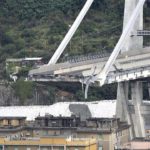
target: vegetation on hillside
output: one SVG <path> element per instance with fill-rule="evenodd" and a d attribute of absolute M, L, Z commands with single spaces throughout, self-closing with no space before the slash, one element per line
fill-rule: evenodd
<path fill-rule="evenodd" d="M 14 0 L 2 0 L 0 3 L 0 37 L 1 46 L 0 50 L 1 56 L 1 61 L 4 61 L 6 57 L 14 57 L 37 56 L 42 56 L 50 58 L 56 49 L 76 17 L 85 2 L 85 0 L 46 0 L 20 0 L 22 1 Z M 110 51 L 114 46 L 117 40 L 121 30 L 122 26 L 123 0 L 118 1 L 116 0 L 102 0 L 100 1 L 96 0 L 93 5 L 91 9 L 84 20 L 76 34 L 65 51 L 63 55 L 65 56 L 79 54 L 98 51 L 103 50 Z"/>
<path fill-rule="evenodd" d="M 0 63 L 3 64 L 4 69 L 4 63 L 6 58 L 15 57 L 30 57 L 39 56 L 43 57 L 47 60 L 51 57 L 63 38 L 66 33 L 78 14 L 84 4 L 86 0 L 1 0 L 0 4 Z M 91 52 L 104 51 L 111 52 L 118 39 L 120 35 L 122 30 L 123 10 L 124 4 L 124 0 L 95 0 L 95 1 L 87 15 L 63 54 L 60 58 L 64 58 L 67 56 L 71 56 L 81 54 L 85 54 Z M 21 96 L 22 102 L 26 98 L 31 96 L 30 89 L 31 85 L 30 83 L 21 88 L 28 88 L 29 93 L 24 96 L 25 93 L 20 91 L 21 89 L 19 85 L 26 84 L 19 80 L 15 87 L 20 90 L 18 91 L 17 95 Z M 99 92 L 99 89 L 94 89 L 91 95 L 91 99 L 107 98 L 107 92 Z M 73 91 L 75 93 L 78 100 L 82 100 L 82 94 L 81 90 Z M 150 9 L 146 9 L 145 16 L 149 14 Z M 150 22 L 150 18 L 145 17 L 146 22 Z"/>

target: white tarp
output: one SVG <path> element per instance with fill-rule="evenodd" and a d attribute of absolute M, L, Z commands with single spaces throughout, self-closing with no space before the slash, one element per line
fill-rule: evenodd
<path fill-rule="evenodd" d="M 88 107 L 91 113 L 92 117 L 99 118 L 111 118 L 115 117 L 116 111 L 116 101 L 114 100 L 105 100 L 105 101 L 87 102 L 62 102 L 56 103 L 52 105 L 46 106 L 14 106 L 4 107 L 0 107 L 0 117 L 27 117 L 27 120 L 33 120 L 38 116 L 45 116 L 45 114 L 50 114 L 54 116 L 71 116 L 72 112 L 70 111 L 69 106 L 71 104 L 86 104 Z"/>

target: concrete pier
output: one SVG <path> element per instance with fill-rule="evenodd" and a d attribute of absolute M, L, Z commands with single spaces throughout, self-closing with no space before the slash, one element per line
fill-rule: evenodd
<path fill-rule="evenodd" d="M 138 81 L 131 81 L 131 98 L 130 102 L 128 97 L 129 89 L 129 82 L 124 82 L 118 83 L 117 103 L 116 113 L 118 118 L 120 118 L 121 121 L 126 121 L 130 126 L 131 124 L 130 131 L 130 139 L 142 137 L 145 137 L 145 126 L 144 115 L 148 113 L 150 113 L 150 111 L 147 111 L 149 107 L 149 105 L 144 104 L 143 101 L 143 89 L 142 82 Z"/>
<path fill-rule="evenodd" d="M 129 109 L 129 102 L 128 97 L 129 87 L 129 83 L 127 82 L 120 82 L 122 83 L 118 83 L 117 98 L 116 114 L 117 118 L 121 118 L 119 119 L 124 122 L 125 120 L 130 126 L 131 124 L 131 126 L 129 130 L 129 135 L 130 139 L 133 139 L 134 135 L 134 130 L 132 125 L 133 125 L 132 119 L 131 116 Z"/>
<path fill-rule="evenodd" d="M 136 82 L 131 83 L 131 88 L 132 100 L 134 107 L 134 111 L 135 111 L 133 115 L 132 113 L 133 121 L 134 119 L 133 123 L 135 132 L 135 136 L 138 137 L 145 137 L 145 131 L 144 118 L 141 111 L 141 107 L 143 103 L 143 89 L 142 82 L 138 81 L 134 81 Z"/>

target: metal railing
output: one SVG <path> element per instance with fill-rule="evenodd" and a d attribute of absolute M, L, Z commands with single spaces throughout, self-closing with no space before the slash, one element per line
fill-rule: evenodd
<path fill-rule="evenodd" d="M 131 37 L 134 36 L 149 36 L 150 35 L 150 31 L 148 30 L 138 30 L 135 32 L 131 32 Z"/>
<path fill-rule="evenodd" d="M 149 36 L 150 35 L 150 31 L 146 30 L 138 30 L 137 32 L 137 36 Z"/>
<path fill-rule="evenodd" d="M 72 56 L 65 59 L 64 61 L 67 61 L 71 63 L 75 63 L 91 60 L 98 59 L 107 57 L 111 56 L 109 55 L 111 54 L 103 51 L 99 52 L 93 53 L 89 53 L 85 55 Z"/>

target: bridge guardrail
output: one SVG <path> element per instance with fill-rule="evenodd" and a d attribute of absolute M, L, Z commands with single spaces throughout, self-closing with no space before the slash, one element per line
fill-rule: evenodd
<path fill-rule="evenodd" d="M 86 55 L 84 55 L 72 56 L 65 59 L 64 61 L 67 61 L 71 63 L 76 63 L 85 61 L 90 60 L 102 58 L 109 57 L 110 55 L 111 54 L 103 51 L 101 52 L 94 53 L 90 53 Z"/>

